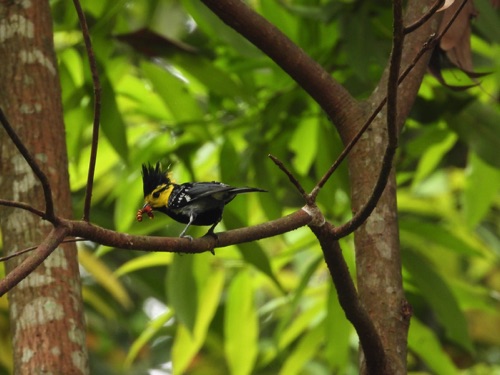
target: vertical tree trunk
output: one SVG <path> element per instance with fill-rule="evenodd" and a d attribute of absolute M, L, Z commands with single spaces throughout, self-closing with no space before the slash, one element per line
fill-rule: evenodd
<path fill-rule="evenodd" d="M 406 374 L 407 337 L 409 318 L 406 314 L 406 302 L 402 283 L 398 225 L 395 172 L 394 168 L 385 190 L 373 213 L 355 234 L 357 277 L 360 300 L 372 318 L 381 337 L 387 356 L 388 361 L 385 374 Z M 376 182 L 387 142 L 387 129 L 386 114 L 384 110 L 375 120 L 350 155 L 349 167 L 352 190 L 353 211 L 357 211 L 364 205 Z M 398 93 L 398 121 L 401 128 L 408 115 L 416 97 L 427 67 L 430 52 L 427 52 L 400 86 Z M 401 67 L 401 72 L 406 68 L 421 49 L 432 33 L 437 32 L 440 16 L 435 16 L 416 31 L 406 37 Z M 406 24 L 410 24 L 427 11 L 433 0 L 408 2 Z M 369 105 L 374 108 L 386 96 L 387 71 L 369 100 Z M 361 356 L 361 374 L 367 374 L 363 356 Z"/>
<path fill-rule="evenodd" d="M 52 22 L 48 0 L 26 1 L 10 1 L 0 0 L 0 54 L 2 61 L 0 72 L 0 104 L 15 130 L 51 181 L 56 213 L 64 217 L 71 217 L 71 209 L 64 127 L 63 121 L 59 79 L 53 45 Z M 66 244 L 59 247 L 46 261 L 9 293 L 9 305 L 14 348 L 14 366 L 16 374 L 88 374 L 88 357 L 86 349 L 82 301 L 76 249 L 74 244 Z M 44 210 L 43 193 L 39 182 L 4 131 L 0 129 L 0 189 L 4 198 L 25 202 Z M 23 210 L 1 207 L 0 224 L 3 236 L 3 247 L 8 253 L 39 244 L 51 228 L 49 223 L 41 223 L 38 218 Z M 22 261 L 20 256 L 7 263 L 7 273 Z"/>

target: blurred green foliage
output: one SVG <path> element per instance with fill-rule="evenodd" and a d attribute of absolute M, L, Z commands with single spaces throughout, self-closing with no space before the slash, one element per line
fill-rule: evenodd
<path fill-rule="evenodd" d="M 213 180 L 268 189 L 269 193 L 239 197 L 228 206 L 219 230 L 251 225 L 280 217 L 304 204 L 286 178 L 267 157 L 270 152 L 286 163 L 307 189 L 312 188 L 343 148 L 337 133 L 318 106 L 271 60 L 220 21 L 197 0 L 87 0 L 82 3 L 88 19 L 103 88 L 102 121 L 91 218 L 96 224 L 123 232 L 161 236 L 177 236 L 182 226 L 159 214 L 151 221 L 135 222 L 135 214 L 142 202 L 141 163 L 161 161 L 170 166 L 177 182 Z M 357 374 L 357 338 L 341 309 L 317 244 L 307 227 L 276 238 L 216 250 L 216 255 L 179 255 L 125 251 L 84 243 L 80 249 L 92 374 L 192 374 Z M 476 87 L 465 92 L 450 92 L 431 77 L 425 77 L 419 97 L 401 137 L 397 165 L 405 289 L 414 311 L 409 337 L 408 371 L 439 374 L 500 374 L 500 169 L 500 109 L 498 103 L 500 80 L 500 38 L 494 26 L 500 23 L 498 12 L 489 11 L 474 21 L 472 43 L 476 70 L 492 72 Z M 359 99 L 366 98 L 376 85 L 390 52 L 391 12 L 388 2 L 305 0 L 290 1 L 258 0 L 250 4 L 326 68 Z M 52 0 L 54 28 L 62 91 L 75 219 L 81 217 L 90 149 L 93 100 L 90 73 L 75 12 L 67 1 Z M 342 166 L 320 194 L 318 203 L 333 223 L 341 223 L 350 217 L 349 186 L 346 166 Z M 0 347 L 8 347 L 7 303 L 0 299 Z M 134 44 L 129 34 L 145 28 L 165 38 L 160 41 L 147 36 Z M 341 241 L 351 272 L 355 271 L 352 238 Z M 470 84 L 468 77 L 452 69 L 443 73 L 456 84 Z M 8 350 L 0 350 L 0 362 L 6 374 L 11 365 Z M 477 0 L 478 8 L 488 9 L 488 0 Z M 191 235 L 202 235 L 205 229 L 192 228 Z"/>

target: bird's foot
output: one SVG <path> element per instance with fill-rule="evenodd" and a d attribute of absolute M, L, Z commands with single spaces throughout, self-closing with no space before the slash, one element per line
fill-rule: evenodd
<path fill-rule="evenodd" d="M 214 234 L 213 228 L 210 228 L 207 233 L 202 237 L 206 237 L 209 236 L 213 238 L 214 238 L 215 242 L 216 245 L 218 241 L 218 236 L 215 232 Z M 213 254 L 211 255 L 215 255 L 215 250 L 214 252 L 215 244 L 214 247 L 212 247 L 209 251 Z"/>

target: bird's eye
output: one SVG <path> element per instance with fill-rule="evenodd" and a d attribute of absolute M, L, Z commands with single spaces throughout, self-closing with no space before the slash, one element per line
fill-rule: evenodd
<path fill-rule="evenodd" d="M 158 191 L 153 193 L 153 198 L 159 198 L 159 197 L 161 193 L 162 192 Z"/>

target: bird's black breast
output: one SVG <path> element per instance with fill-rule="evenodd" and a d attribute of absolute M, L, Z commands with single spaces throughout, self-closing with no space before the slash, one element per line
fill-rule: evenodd
<path fill-rule="evenodd" d="M 222 215 L 223 211 L 223 207 L 217 208 L 199 213 L 197 214 L 195 220 L 190 224 L 200 226 L 206 226 L 211 225 L 219 221 Z M 189 215 L 182 212 L 175 212 L 171 210 L 167 209 L 165 210 L 160 210 L 165 213 L 173 219 L 181 223 L 185 224 L 189 223 L 190 219 Z"/>

